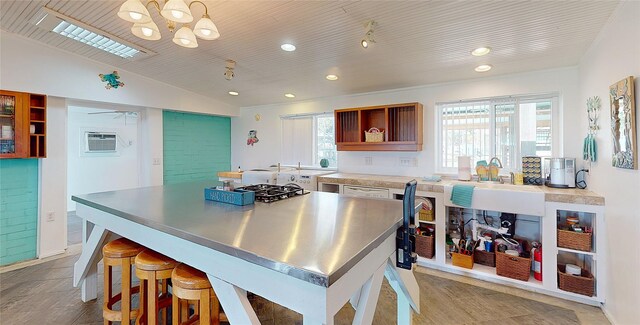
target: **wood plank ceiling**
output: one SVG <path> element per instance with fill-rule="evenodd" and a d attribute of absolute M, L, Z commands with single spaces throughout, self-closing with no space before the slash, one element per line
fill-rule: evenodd
<path fill-rule="evenodd" d="M 126 81 L 126 71 L 133 72 L 239 106 L 247 106 L 285 102 L 284 93 L 295 93 L 297 100 L 381 90 L 576 65 L 618 5 L 618 1 L 432 1 L 427 2 L 375 1 L 346 2 L 342 1 L 206 1 L 211 16 L 222 36 L 216 41 L 199 40 L 199 47 L 195 49 L 181 48 L 171 41 L 172 36 L 155 10 L 150 10 L 162 34 L 162 39 L 154 42 L 139 39 L 130 33 L 131 24 L 117 17 L 116 13 L 123 1 L 1 1 L 0 28 L 61 49 L 115 66 Z M 157 53 L 153 56 L 135 61 L 128 61 L 34 26 L 30 21 L 39 8 L 45 6 Z M 377 43 L 366 50 L 358 45 L 365 32 L 364 23 L 373 18 L 378 24 L 375 33 Z M 225 59 L 237 60 L 236 77 L 229 82 L 223 78 Z M 469 51 L 480 46 L 489 46 L 494 50 L 488 55 L 480 58 L 471 56 Z M 495 66 L 490 72 L 479 74 L 472 69 L 483 62 Z M 279 46 L 287 41 L 298 46 L 295 52 L 283 52 Z M 203 8 L 197 5 L 192 7 L 196 18 L 202 16 Z M 339 81 L 326 81 L 325 74 L 338 74 Z M 240 96 L 228 96 L 228 90 L 238 91 Z"/>

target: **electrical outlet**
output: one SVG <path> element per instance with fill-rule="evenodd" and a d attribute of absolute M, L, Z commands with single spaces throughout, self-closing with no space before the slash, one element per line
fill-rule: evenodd
<path fill-rule="evenodd" d="M 399 165 L 402 167 L 417 167 L 417 158 L 404 157 L 400 157 L 399 160 Z"/>
<path fill-rule="evenodd" d="M 363 164 L 367 165 L 371 165 L 373 164 L 372 159 L 372 157 L 365 157 L 364 159 L 365 163 Z"/>
<path fill-rule="evenodd" d="M 160 165 L 161 163 L 161 162 L 160 158 L 153 158 L 153 165 Z"/>
<path fill-rule="evenodd" d="M 55 212 L 48 212 L 46 215 L 46 220 L 47 222 L 51 222 L 55 221 Z"/>

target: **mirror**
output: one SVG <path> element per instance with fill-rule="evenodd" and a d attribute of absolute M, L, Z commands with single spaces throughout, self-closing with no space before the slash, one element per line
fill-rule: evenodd
<path fill-rule="evenodd" d="M 613 145 L 612 165 L 615 167 L 629 169 L 637 169 L 637 153 L 635 117 L 634 78 L 628 77 L 614 84 L 610 88 L 611 118 L 611 126 Z"/>

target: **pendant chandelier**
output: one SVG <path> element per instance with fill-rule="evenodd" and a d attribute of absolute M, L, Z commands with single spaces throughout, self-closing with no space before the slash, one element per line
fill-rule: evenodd
<path fill-rule="evenodd" d="M 135 23 L 130 30 L 134 35 L 145 40 L 159 40 L 161 35 L 157 25 L 152 19 L 147 7 L 151 4 L 155 7 L 164 19 L 168 29 L 173 33 L 179 23 L 183 25 L 176 31 L 173 38 L 173 42 L 178 45 L 188 48 L 196 48 L 198 44 L 196 37 L 206 40 L 216 40 L 220 35 L 217 28 L 208 14 L 208 8 L 202 1 L 192 1 L 188 5 L 182 0 L 165 0 L 164 5 L 161 10 L 158 0 L 149 0 L 145 6 L 140 0 L 127 0 L 120 8 L 118 16 L 126 21 Z M 197 22 L 192 30 L 189 24 L 194 20 L 190 7 L 196 3 L 203 5 L 205 9 L 205 13 Z"/>

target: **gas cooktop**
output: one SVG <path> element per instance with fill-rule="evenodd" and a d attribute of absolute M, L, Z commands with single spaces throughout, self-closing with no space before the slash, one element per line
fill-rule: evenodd
<path fill-rule="evenodd" d="M 241 187 L 239 189 L 255 192 L 255 201 L 263 202 L 268 203 L 310 193 L 311 192 L 305 190 L 297 184 L 291 183 L 284 185 L 258 184 Z"/>

